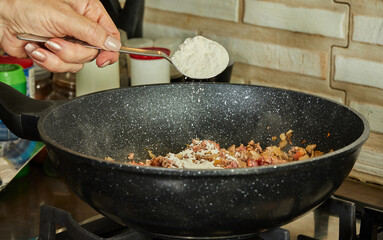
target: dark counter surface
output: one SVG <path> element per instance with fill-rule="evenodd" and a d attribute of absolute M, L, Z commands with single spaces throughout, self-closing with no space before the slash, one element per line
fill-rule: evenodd
<path fill-rule="evenodd" d="M 98 213 L 77 197 L 59 177 L 50 177 L 45 174 L 41 164 L 34 163 L 30 163 L 30 171 L 26 176 L 15 179 L 0 193 L 0 233 L 1 239 L 5 239 L 24 240 L 33 238 L 38 235 L 39 227 L 39 208 L 41 204 L 48 204 L 70 212 L 76 221 L 81 221 L 98 214 Z M 348 179 L 342 185 L 336 193 L 341 196 L 354 199 L 356 198 L 360 201 L 383 208 L 383 187 L 372 185 L 362 183 Z"/>
<path fill-rule="evenodd" d="M 39 207 L 43 204 L 48 204 L 70 212 L 76 221 L 81 221 L 90 217 L 99 214 L 76 196 L 59 177 L 50 177 L 45 174 L 41 164 L 30 163 L 30 171 L 26 176 L 12 180 L 4 190 L 0 194 L 0 238 L 5 239 L 24 240 L 37 237 L 39 229 Z"/>

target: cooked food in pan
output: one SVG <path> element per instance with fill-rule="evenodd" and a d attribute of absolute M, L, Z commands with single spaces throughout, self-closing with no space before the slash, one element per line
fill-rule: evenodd
<path fill-rule="evenodd" d="M 281 164 L 293 161 L 300 161 L 325 154 L 323 152 L 315 150 L 317 144 L 311 144 L 304 147 L 292 146 L 286 151 L 282 150 L 291 142 L 292 130 L 280 135 L 281 140 L 278 146 L 269 146 L 264 149 L 252 139 L 246 146 L 242 144 L 238 146 L 233 145 L 226 149 L 220 147 L 219 143 L 209 140 L 205 140 L 193 139 L 191 143 L 182 151 L 178 153 L 169 153 L 165 156 L 156 156 L 149 150 L 150 159 L 140 162 L 134 161 L 134 155 L 132 152 L 128 157 L 129 161 L 128 164 L 145 166 L 149 166 L 169 168 L 202 169 L 215 169 L 219 168 L 226 169 L 252 167 Z M 106 160 L 115 161 L 110 158 L 106 158 Z M 275 140 L 278 138 L 274 137 L 271 139 Z"/>

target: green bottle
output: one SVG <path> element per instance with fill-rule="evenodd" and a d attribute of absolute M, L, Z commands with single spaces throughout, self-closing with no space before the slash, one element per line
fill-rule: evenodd
<path fill-rule="evenodd" d="M 21 92 L 21 93 L 26 94 L 26 78 L 23 69 L 20 65 L 14 64 L 0 64 L 0 81 L 9 85 Z"/>

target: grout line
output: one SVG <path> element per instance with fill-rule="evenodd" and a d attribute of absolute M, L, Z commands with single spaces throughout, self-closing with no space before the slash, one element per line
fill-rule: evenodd
<path fill-rule="evenodd" d="M 346 44 L 345 46 L 335 45 L 331 45 L 330 50 L 330 67 L 329 86 L 331 89 L 343 91 L 345 95 L 345 105 L 347 105 L 348 100 L 347 95 L 347 91 L 344 89 L 338 88 L 333 86 L 333 82 L 335 75 L 335 56 L 333 55 L 333 51 L 334 47 L 342 48 L 346 49 L 349 47 L 351 36 L 351 23 L 352 19 L 351 12 L 351 4 L 348 2 L 344 2 L 336 0 L 333 0 L 334 3 L 342 4 L 348 6 L 348 22 L 347 31 Z"/>

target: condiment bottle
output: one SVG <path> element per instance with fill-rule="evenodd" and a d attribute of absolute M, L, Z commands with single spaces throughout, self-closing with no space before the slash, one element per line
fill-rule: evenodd
<path fill-rule="evenodd" d="M 153 47 L 153 41 L 152 39 L 144 38 L 130 38 L 132 39 L 128 39 L 127 42 L 126 46 L 128 47 L 135 48 L 144 48 Z M 131 82 L 131 69 L 130 62 L 131 62 L 129 54 L 126 54 L 127 65 L 128 69 L 128 85 L 131 85 L 130 80 Z"/>
<path fill-rule="evenodd" d="M 169 67 L 170 63 L 165 59 L 161 57 L 147 56 L 138 55 L 130 54 L 131 60 L 130 58 L 131 74 L 131 86 L 153 84 L 170 83 L 170 72 Z M 145 49 L 156 50 L 160 50 L 164 52 L 169 55 L 170 54 L 170 50 L 163 48 L 157 48 L 153 47 L 151 48 L 143 48 Z"/>
<path fill-rule="evenodd" d="M 178 48 L 181 43 L 182 45 L 183 40 L 177 37 L 163 37 L 165 38 L 160 38 L 155 40 L 153 44 L 155 46 L 153 47 L 158 47 L 165 48 L 170 50 L 170 56 L 169 54 L 170 58 L 173 54 Z M 171 82 L 177 82 L 181 79 L 182 75 L 171 63 L 170 66 L 170 70 Z"/>
<path fill-rule="evenodd" d="M 153 47 L 153 41 L 152 39 L 144 38 L 130 38 L 132 39 L 128 39 L 127 43 L 127 47 L 137 48 L 152 47 Z"/>
<path fill-rule="evenodd" d="M 25 59 L 13 57 L 11 56 L 6 55 L 4 56 L 0 56 L 0 64 L 16 64 L 20 65 L 23 69 L 24 74 L 26 78 L 26 95 L 32 98 L 35 98 L 35 66 L 34 68 L 33 60 L 29 59 Z"/>
<path fill-rule="evenodd" d="M 47 97 L 46 99 L 49 100 L 66 100 L 74 98 L 76 95 L 76 74 L 67 72 L 68 73 L 57 73 L 53 74 L 53 78 L 52 91 Z"/>
<path fill-rule="evenodd" d="M 13 87 L 14 88 L 24 94 L 26 94 L 26 78 L 24 74 L 23 69 L 20 65 L 16 64 L 0 64 L 0 82 L 2 82 Z"/>
<path fill-rule="evenodd" d="M 44 100 L 52 91 L 52 73 L 36 65 L 35 68 L 35 99 L 40 100 Z"/>
<path fill-rule="evenodd" d="M 94 92 L 110 89 L 116 88 L 120 88 L 119 64 L 119 62 L 107 66 L 103 68 L 99 68 L 96 64 L 96 60 L 92 61 L 92 62 L 84 64 L 84 66 L 76 75 L 76 96 L 79 96 Z"/>

